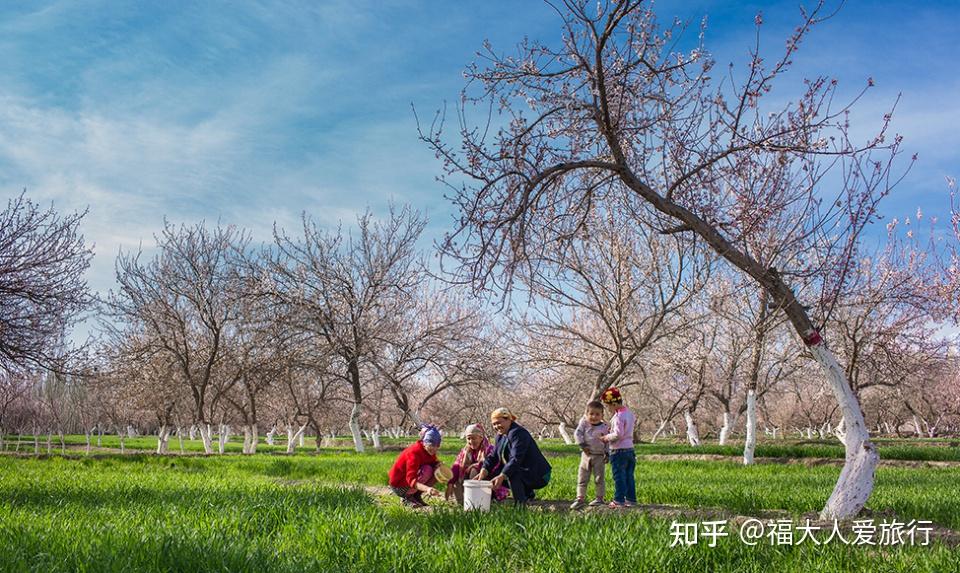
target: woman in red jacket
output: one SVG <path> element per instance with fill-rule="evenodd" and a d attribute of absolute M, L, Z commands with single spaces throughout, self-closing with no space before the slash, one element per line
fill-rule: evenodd
<path fill-rule="evenodd" d="M 402 499 L 404 503 L 416 507 L 427 506 L 422 497 L 424 493 L 433 496 L 439 495 L 439 491 L 432 486 L 438 481 L 434 474 L 439 461 L 436 455 L 441 442 L 441 434 L 435 426 L 425 424 L 420 433 L 420 439 L 401 452 L 389 473 L 389 483 L 392 490 Z"/>

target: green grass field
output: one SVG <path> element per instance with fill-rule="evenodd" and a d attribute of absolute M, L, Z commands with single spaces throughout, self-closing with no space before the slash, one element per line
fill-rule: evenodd
<path fill-rule="evenodd" d="M 415 511 L 402 507 L 396 498 L 380 493 L 396 452 L 357 454 L 335 449 L 289 456 L 267 453 L 250 456 L 172 456 L 97 454 L 88 457 L 76 449 L 68 456 L 32 457 L 7 455 L 0 457 L 0 569 L 7 571 L 445 571 L 457 570 L 546 571 L 632 570 L 636 571 L 960 571 L 959 550 L 940 544 L 924 547 L 875 548 L 843 545 L 746 546 L 735 534 L 719 540 L 718 546 L 671 547 L 671 517 L 636 511 L 555 512 L 542 507 L 518 510 L 506 503 L 487 514 L 466 513 L 435 500 L 433 512 Z M 841 468 L 835 465 L 769 464 L 745 467 L 729 461 L 641 459 L 637 471 L 638 499 L 643 504 L 668 504 L 689 510 L 688 522 L 704 519 L 704 513 L 758 515 L 767 510 L 781 510 L 799 519 L 821 508 Z M 868 506 L 874 516 L 929 520 L 954 530 L 960 530 L 959 467 L 879 468 L 876 488 Z M 550 442 L 545 446 L 554 467 L 552 483 L 540 493 L 542 498 L 568 502 L 574 496 L 577 455 L 569 447 Z M 890 444 L 912 459 L 923 459 L 933 447 Z M 776 445 L 783 456 L 827 445 Z M 639 446 L 638 453 L 668 454 L 675 445 Z M 442 455 L 450 461 L 456 446 L 448 443 Z"/>

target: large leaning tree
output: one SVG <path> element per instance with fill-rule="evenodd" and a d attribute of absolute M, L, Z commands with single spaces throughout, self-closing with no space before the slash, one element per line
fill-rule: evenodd
<path fill-rule="evenodd" d="M 848 429 L 845 467 L 822 513 L 825 518 L 846 518 L 859 513 L 872 491 L 878 455 L 865 426 L 862 411 L 844 373 L 820 334 L 821 328 L 796 295 L 831 290 L 850 273 L 859 233 L 876 215 L 876 203 L 896 182 L 892 173 L 901 138 L 885 139 L 889 115 L 862 145 L 852 142 L 849 111 L 863 92 L 841 105 L 838 82 L 824 76 L 804 81 L 789 103 L 783 93 L 770 94 L 789 69 L 802 39 L 822 17 L 822 5 L 807 13 L 778 58 L 762 58 L 759 50 L 762 20 L 757 16 L 757 41 L 744 68 L 718 69 L 698 36 L 684 52 L 683 26 L 661 29 L 646 1 L 565 0 L 555 4 L 563 19 L 562 40 L 556 46 L 524 40 L 515 55 L 498 54 L 488 43 L 481 55 L 486 63 L 467 68 L 468 83 L 460 100 L 458 138 L 452 143 L 445 137 L 443 113 L 421 135 L 443 162 L 446 180 L 460 211 L 459 227 L 444 240 L 445 251 L 465 278 L 481 286 L 509 289 L 518 276 L 536 267 L 546 247 L 577 242 L 584 222 L 598 203 L 614 195 L 636 204 L 622 216 L 641 219 L 649 208 L 671 221 L 664 233 L 686 233 L 705 242 L 722 258 L 758 283 L 773 306 L 786 317 L 829 380 Z M 789 239 L 813 255 L 778 267 L 750 247 L 750 236 L 767 221 L 788 215 L 794 223 Z M 784 162 L 792 168 L 783 185 L 746 185 L 744 181 L 763 181 L 764 170 L 781 177 Z M 475 109 L 486 115 L 477 125 L 466 115 Z"/>
<path fill-rule="evenodd" d="M 8 202 L 7 206 L 0 214 L 0 372 L 13 373 L 39 369 L 62 370 L 70 357 L 62 345 L 68 327 L 78 318 L 91 302 L 84 275 L 93 253 L 85 244 L 79 228 L 84 212 L 62 216 L 51 208 L 42 209 L 22 194 Z"/>

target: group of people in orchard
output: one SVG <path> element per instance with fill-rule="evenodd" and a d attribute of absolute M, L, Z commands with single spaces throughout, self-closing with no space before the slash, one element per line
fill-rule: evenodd
<path fill-rule="evenodd" d="M 447 476 L 437 455 L 442 438 L 439 428 L 431 425 L 422 426 L 418 440 L 400 453 L 389 473 L 389 486 L 406 504 L 416 507 L 426 506 L 423 495 L 436 496 L 440 492 L 434 487 L 440 479 L 447 478 L 446 498 L 454 497 L 459 504 L 463 504 L 464 480 L 490 480 L 493 500 L 502 501 L 511 494 L 516 504 L 523 505 L 536 498 L 536 492 L 549 484 L 552 469 L 532 435 L 522 426 L 508 408 L 502 407 L 491 412 L 490 421 L 497 436 L 492 446 L 483 427 L 480 423 L 468 425 L 464 431 L 465 445 L 458 454 Z M 586 505 L 597 506 L 605 504 L 605 466 L 609 461 L 614 482 L 614 496 L 608 507 L 615 508 L 632 506 L 636 503 L 635 472 L 636 460 L 633 442 L 635 416 L 623 403 L 621 392 L 616 388 L 611 388 L 602 393 L 600 401 L 589 401 L 574 433 L 576 442 L 581 449 L 576 499 L 570 507 L 576 510 Z M 586 494 L 591 477 L 595 485 L 595 499 L 586 504 Z M 612 415 L 608 423 L 604 419 L 604 407 Z"/>

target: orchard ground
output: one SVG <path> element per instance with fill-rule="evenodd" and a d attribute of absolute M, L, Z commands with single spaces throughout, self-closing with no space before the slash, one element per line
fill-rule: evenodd
<path fill-rule="evenodd" d="M 386 487 L 386 474 L 402 443 L 385 439 L 387 451 L 356 454 L 345 445 L 317 449 L 310 439 L 293 455 L 285 455 L 286 445 L 261 445 L 258 455 L 239 456 L 240 442 L 227 443 L 227 455 L 203 456 L 200 441 L 185 441 L 183 455 L 175 438 L 170 441 L 171 455 L 156 456 L 156 438 L 128 438 L 121 456 L 116 436 L 108 436 L 87 455 L 84 436 L 66 436 L 66 454 L 62 455 L 55 435 L 48 456 L 46 436 L 37 441 L 42 455 L 35 456 L 32 436 L 6 436 L 0 463 L 0 571 L 168 571 L 172 570 L 289 571 L 438 571 L 467 570 L 540 571 L 622 570 L 627 571 L 960 571 L 960 500 L 956 493 L 960 477 L 960 440 L 878 440 L 883 460 L 862 521 L 931 521 L 931 545 L 863 545 L 834 541 L 818 545 L 763 537 L 751 546 L 740 537 L 740 526 L 749 521 L 822 525 L 824 540 L 832 526 L 816 519 L 840 472 L 843 450 L 834 442 L 768 442 L 757 447 L 758 465 L 746 467 L 739 463 L 739 445 L 692 448 L 677 443 L 638 444 L 638 508 L 568 511 L 576 488 L 577 449 L 550 439 L 541 443 L 554 468 L 552 481 L 532 507 L 518 510 L 506 502 L 486 514 L 467 513 L 436 498 L 426 510 L 405 509 Z M 723 522 L 727 536 L 676 547 L 678 525 L 712 522 Z M 451 464 L 459 443 L 448 438 L 440 456 Z M 841 535 L 850 542 L 855 524 L 841 525 Z M 613 493 L 608 467 L 608 498 Z"/>

